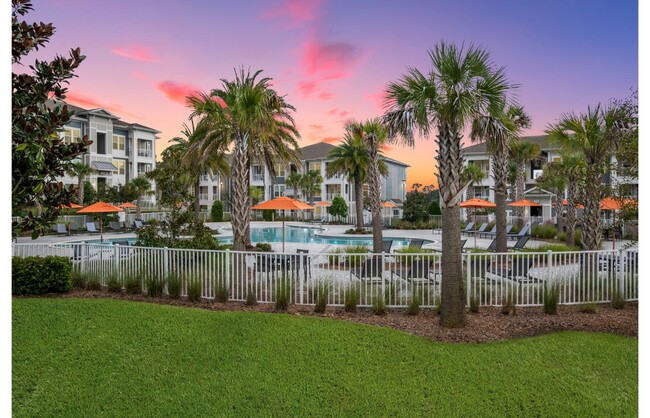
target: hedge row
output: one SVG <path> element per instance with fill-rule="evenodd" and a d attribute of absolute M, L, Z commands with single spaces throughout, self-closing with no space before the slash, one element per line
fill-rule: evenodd
<path fill-rule="evenodd" d="M 47 257 L 29 257 L 23 258 L 17 257 L 13 257 L 12 262 L 12 293 L 18 295 L 31 295 L 51 293 L 62 293 L 72 290 L 72 269 L 70 260 L 65 257 L 49 256 Z"/>

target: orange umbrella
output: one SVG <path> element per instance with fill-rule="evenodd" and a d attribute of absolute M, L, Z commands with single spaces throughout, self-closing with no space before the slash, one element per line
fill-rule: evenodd
<path fill-rule="evenodd" d="M 82 214 L 89 213 L 111 213 L 120 212 L 123 210 L 120 208 L 112 205 L 101 201 L 82 209 L 77 212 L 79 214 L 84 213 Z M 103 243 L 103 230 L 102 219 L 100 216 L 100 238 Z"/>
<path fill-rule="evenodd" d="M 326 201 L 321 201 L 317 203 L 316 202 L 316 206 L 326 207 L 330 207 L 331 205 L 331 203 Z"/>
<path fill-rule="evenodd" d="M 513 202 L 508 204 L 508 206 L 519 207 L 539 207 L 543 206 L 540 203 L 524 199 L 525 200 L 521 200 Z"/>
<path fill-rule="evenodd" d="M 386 201 L 382 203 L 382 207 L 393 208 L 398 206 L 392 202 L 388 201 Z"/>
<path fill-rule="evenodd" d="M 605 197 L 607 198 L 602 199 L 600 203 L 600 210 L 613 211 L 617 211 L 622 209 L 624 204 L 636 203 L 635 199 L 616 199 L 609 197 Z M 613 249 L 615 249 L 615 239 L 616 235 L 614 231 L 613 245 Z M 612 226 L 613 228 L 613 223 Z"/>
<path fill-rule="evenodd" d="M 84 207 L 75 203 L 71 203 L 68 205 L 63 205 L 59 206 L 59 208 L 64 209 L 79 209 Z"/>
<path fill-rule="evenodd" d="M 127 202 L 122 204 L 117 206 L 117 207 L 125 209 L 130 209 L 137 208 L 137 206 L 129 202 Z"/>
<path fill-rule="evenodd" d="M 566 200 L 565 198 L 562 202 L 563 206 L 567 206 L 568 204 L 567 198 Z M 576 204 L 576 208 L 583 209 L 584 209 L 584 205 L 578 204 Z"/>
<path fill-rule="evenodd" d="M 459 206 L 465 208 L 495 208 L 497 204 L 482 199 L 474 198 L 466 201 L 461 202 Z M 474 237 L 475 239 L 474 246 L 476 249 L 476 227 L 474 230 Z M 474 221 L 476 224 L 476 213 L 474 213 Z"/>
<path fill-rule="evenodd" d="M 315 208 L 298 200 L 290 198 L 285 196 L 282 196 L 277 198 L 261 203 L 252 207 L 251 209 L 256 210 L 283 210 L 283 212 L 286 210 L 312 210 Z M 284 243 L 284 217 L 283 215 L 282 236 L 282 251 L 284 252 L 285 248 Z"/>

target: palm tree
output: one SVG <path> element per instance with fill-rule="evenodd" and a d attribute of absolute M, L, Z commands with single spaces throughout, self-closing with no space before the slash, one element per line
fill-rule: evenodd
<path fill-rule="evenodd" d="M 264 194 L 262 189 L 260 187 L 254 186 L 250 186 L 249 188 L 249 192 L 248 194 L 250 198 L 253 205 L 255 205 L 259 203 L 264 198 Z"/>
<path fill-rule="evenodd" d="M 538 158 L 541 152 L 539 145 L 531 142 L 522 141 L 516 138 L 510 142 L 510 158 L 516 165 L 516 177 L 514 185 L 514 200 L 521 200 L 524 198 L 524 194 L 526 181 L 526 166 L 529 162 Z M 515 207 L 513 210 L 513 214 L 521 220 L 524 214 L 524 207 Z"/>
<path fill-rule="evenodd" d="M 296 110 L 271 88 L 271 78 L 256 79 L 262 71 L 256 71 L 253 75 L 242 68 L 235 72 L 235 80 L 222 79 L 222 88 L 212 90 L 210 95 L 203 93 L 198 97 L 188 97 L 188 101 L 193 110 L 193 114 L 209 117 L 218 133 L 213 139 L 203 141 L 202 148 L 207 149 L 213 146 L 218 148 L 234 146 L 232 169 L 233 174 L 232 207 L 233 246 L 235 250 L 241 251 L 251 247 L 250 234 L 251 205 L 248 193 L 250 182 L 250 162 L 257 161 L 265 166 L 271 175 L 275 178 L 275 162 L 290 163 L 300 166 L 297 140 L 300 136 L 296 128 L 291 112 Z"/>
<path fill-rule="evenodd" d="M 517 138 L 521 129 L 530 127 L 531 122 L 529 117 L 520 106 L 510 106 L 506 110 L 500 109 L 492 114 L 481 116 L 473 121 L 471 135 L 473 141 L 482 140 L 486 142 L 486 147 L 492 158 L 492 174 L 494 181 L 496 211 L 496 252 L 507 252 L 506 217 L 506 204 L 509 146 L 512 140 Z"/>
<path fill-rule="evenodd" d="M 183 165 L 187 171 L 193 177 L 194 189 L 194 198 L 195 223 L 198 227 L 201 223 L 200 216 L 200 185 L 201 177 L 205 172 L 216 173 L 226 176 L 230 176 L 230 168 L 228 162 L 225 157 L 227 149 L 223 143 L 218 141 L 213 141 L 222 147 L 215 147 L 205 148 L 201 145 L 206 141 L 212 142 L 213 140 L 218 139 L 219 132 L 219 128 L 212 125 L 212 120 L 205 117 L 200 119 L 195 126 L 194 118 L 190 117 L 190 126 L 184 123 L 182 133 L 185 138 L 177 137 L 171 140 L 181 144 L 186 143 L 186 147 L 185 154 L 182 161 Z"/>
<path fill-rule="evenodd" d="M 137 194 L 137 203 L 136 218 L 139 219 L 141 218 L 141 200 L 143 195 L 151 194 L 151 183 L 145 176 L 139 176 L 132 179 L 127 185 Z"/>
<path fill-rule="evenodd" d="M 380 253 L 383 251 L 383 238 L 381 208 L 380 176 L 387 176 L 387 167 L 385 161 L 380 159 L 381 153 L 380 149 L 387 139 L 387 131 L 379 119 L 375 118 L 364 122 L 351 121 L 346 125 L 346 130 L 351 132 L 353 136 L 358 136 L 362 137 L 368 150 L 368 173 L 367 180 L 369 187 L 369 196 L 370 210 L 372 214 L 373 242 L 373 252 Z"/>
<path fill-rule="evenodd" d="M 302 176 L 299 172 L 293 172 L 286 178 L 285 183 L 287 187 L 293 190 L 292 198 L 299 199 L 300 195 L 300 189 Z"/>
<path fill-rule="evenodd" d="M 425 75 L 415 68 L 409 68 L 409 73 L 387 87 L 387 113 L 383 118 L 389 129 L 389 138 L 400 140 L 410 146 L 414 145 L 415 131 L 427 139 L 435 127 L 437 134 L 438 153 L 436 158 L 438 165 L 438 182 L 443 215 L 442 230 L 442 272 L 440 325 L 447 327 L 461 327 L 465 325 L 465 300 L 463 289 L 462 262 L 460 244 L 460 215 L 459 204 L 466 184 L 463 180 L 463 158 L 461 150 L 462 131 L 477 117 L 504 108 L 507 90 L 512 87 L 506 79 L 504 68 L 495 69 L 488 52 L 473 46 L 466 48 L 442 42 L 429 52 L 433 69 Z"/>
<path fill-rule="evenodd" d="M 474 199 L 475 195 L 474 184 L 482 182 L 487 176 L 481 169 L 478 165 L 473 164 L 469 164 L 464 168 L 463 175 L 463 180 L 469 184 L 466 191 L 466 200 Z"/>
<path fill-rule="evenodd" d="M 96 169 L 80 161 L 72 164 L 67 172 L 71 177 L 77 177 L 78 181 L 78 204 L 83 205 L 84 200 L 84 181 L 86 177 L 96 172 Z"/>
<path fill-rule="evenodd" d="M 588 107 L 587 113 L 578 115 L 574 113 L 563 114 L 558 122 L 547 127 L 546 131 L 551 141 L 561 145 L 564 150 L 578 152 L 585 162 L 584 207 L 584 215 L 582 243 L 585 250 L 598 250 L 602 241 L 600 222 L 600 200 L 605 196 L 605 190 L 601 183 L 601 176 L 608 171 L 612 155 L 616 152 L 618 145 L 627 135 L 635 129 L 630 123 L 630 119 L 635 116 L 629 113 L 629 108 L 612 104 L 603 108 L 599 104 L 594 108 Z"/>
<path fill-rule="evenodd" d="M 363 197 L 362 188 L 363 184 L 366 180 L 369 163 L 369 155 L 368 150 L 361 137 L 353 136 L 351 132 L 346 132 L 343 141 L 329 152 L 328 159 L 332 161 L 327 165 L 326 172 L 327 177 L 332 177 L 338 174 L 345 175 L 353 184 L 355 199 L 357 230 L 363 230 Z"/>
<path fill-rule="evenodd" d="M 304 193 L 306 198 L 308 198 L 310 205 L 313 205 L 314 199 L 314 195 L 321 191 L 321 183 L 324 181 L 319 171 L 311 170 L 301 176 L 300 187 Z"/>

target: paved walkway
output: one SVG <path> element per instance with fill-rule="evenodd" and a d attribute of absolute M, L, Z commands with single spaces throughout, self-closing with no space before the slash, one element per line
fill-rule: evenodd
<path fill-rule="evenodd" d="M 442 247 L 440 230 L 383 230 L 383 238 L 406 239 L 422 239 L 426 240 L 422 248 L 428 248 L 440 251 Z M 32 241 L 30 237 L 19 237 L 17 242 L 23 244 L 32 243 L 47 244 L 71 242 L 92 241 L 99 241 L 99 235 L 78 234 L 80 235 L 65 236 L 47 235 Z M 353 235 L 345 234 L 346 230 L 350 229 L 351 225 L 322 225 L 322 230 L 319 235 L 330 238 L 349 239 L 359 238 L 372 239 L 372 234 L 360 235 Z M 297 249 L 307 249 L 314 253 L 329 252 L 340 246 L 335 244 L 323 243 L 301 243 L 285 242 L 285 252 L 295 253 Z M 209 222 L 205 225 L 220 232 L 219 238 L 232 237 L 231 222 Z M 493 239 L 477 238 L 475 244 L 473 236 L 463 236 L 462 239 L 468 239 L 464 248 L 473 248 L 486 249 Z M 623 240 L 614 242 L 605 240 L 600 248 L 609 250 L 614 248 L 618 249 L 627 244 L 631 241 Z M 127 239 L 136 237 L 135 233 L 104 233 L 104 239 Z M 251 222 L 251 229 L 262 228 L 281 227 L 281 222 L 256 222 Z M 321 228 L 320 224 L 308 224 L 301 222 L 286 222 L 285 226 L 296 227 L 302 227 Z M 549 243 L 531 239 L 526 243 L 526 248 L 535 248 Z M 282 251 L 282 242 L 272 242 L 272 249 L 277 252 Z M 514 241 L 509 239 L 509 245 L 514 245 Z M 637 248 L 636 244 L 633 248 Z"/>

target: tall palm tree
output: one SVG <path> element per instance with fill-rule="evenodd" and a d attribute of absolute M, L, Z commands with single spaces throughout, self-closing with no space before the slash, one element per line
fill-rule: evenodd
<path fill-rule="evenodd" d="M 510 144 L 510 158 L 516 165 L 516 178 L 514 186 L 514 200 L 521 200 L 524 198 L 524 194 L 526 181 L 526 166 L 529 162 L 538 158 L 541 151 L 539 145 L 531 142 L 522 141 L 515 137 Z M 521 220 L 524 214 L 524 207 L 513 207 L 513 214 Z"/>
<path fill-rule="evenodd" d="M 137 195 L 137 203 L 136 218 L 141 219 L 141 208 L 142 196 L 152 193 L 151 190 L 151 183 L 145 176 L 139 176 L 132 179 L 128 184 L 129 188 L 131 188 Z"/>
<path fill-rule="evenodd" d="M 233 174 L 232 207 L 233 246 L 235 250 L 241 251 L 251 247 L 250 234 L 251 205 L 248 193 L 250 182 L 250 170 L 251 162 L 256 161 L 264 165 L 272 176 L 275 177 L 275 162 L 290 163 L 300 166 L 297 141 L 300 137 L 291 114 L 296 109 L 291 105 L 270 86 L 271 78 L 258 79 L 261 69 L 252 74 L 242 68 L 235 72 L 235 80 L 222 79 L 222 88 L 212 90 L 210 95 L 203 93 L 198 97 L 188 97 L 188 103 L 193 109 L 193 114 L 209 117 L 218 133 L 213 139 L 203 141 L 202 147 L 207 150 L 211 147 L 234 146 L 232 169 Z"/>
<path fill-rule="evenodd" d="M 314 201 L 314 196 L 321 190 L 321 186 L 323 179 L 319 171 L 311 170 L 301 176 L 300 187 L 304 193 L 306 198 L 308 198 L 310 205 L 313 205 Z"/>
<path fill-rule="evenodd" d="M 601 176 L 608 171 L 612 155 L 616 152 L 619 143 L 636 128 L 630 125 L 630 120 L 633 116 L 628 113 L 628 108 L 614 104 L 604 107 L 599 104 L 594 108 L 588 107 L 586 114 L 577 115 L 573 113 L 563 114 L 557 123 L 549 125 L 546 130 L 550 140 L 562 146 L 563 150 L 578 152 L 583 159 L 586 166 L 585 171 L 584 198 L 584 215 L 582 243 L 585 250 L 598 250 L 602 241 L 600 222 L 600 200 L 605 196 L 605 189 L 601 183 Z"/>
<path fill-rule="evenodd" d="M 482 182 L 487 176 L 481 169 L 478 165 L 472 164 L 468 164 L 463 171 L 463 180 L 469 184 L 466 190 L 466 201 L 475 198 L 475 193 L 474 184 Z"/>
<path fill-rule="evenodd" d="M 194 124 L 194 118 L 190 117 L 190 125 L 184 123 L 182 133 L 185 138 L 177 137 L 172 140 L 178 143 L 187 142 L 186 150 L 182 161 L 183 165 L 187 171 L 193 177 L 195 201 L 194 199 L 195 223 L 197 226 L 201 224 L 200 213 L 200 186 L 201 176 L 206 172 L 228 176 L 230 175 L 230 168 L 225 156 L 227 148 L 223 142 L 214 141 L 222 147 L 215 147 L 205 148 L 201 145 L 206 141 L 212 141 L 218 138 L 220 132 L 218 127 L 213 126 L 212 120 L 205 117 L 201 118 L 198 123 Z"/>
<path fill-rule="evenodd" d="M 293 190 L 292 198 L 296 199 L 300 199 L 300 188 L 302 179 L 302 175 L 297 172 L 293 172 L 288 176 L 286 178 L 285 183 L 287 187 Z"/>
<path fill-rule="evenodd" d="M 83 205 L 84 200 L 84 182 L 87 177 L 88 176 L 96 172 L 94 168 L 80 161 L 72 164 L 67 172 L 71 177 L 77 177 L 78 181 L 78 204 Z"/>
<path fill-rule="evenodd" d="M 369 161 L 367 181 L 369 188 L 369 204 L 372 217 L 373 239 L 373 252 L 380 253 L 383 251 L 383 237 L 381 209 L 381 203 L 380 176 L 387 176 L 387 167 L 385 161 L 380 159 L 381 153 L 380 148 L 386 142 L 388 132 L 379 119 L 377 118 L 362 122 L 352 121 L 347 124 L 346 129 L 351 132 L 353 136 L 358 136 L 362 137 L 368 150 L 368 163 Z"/>
<path fill-rule="evenodd" d="M 343 141 L 329 152 L 328 159 L 332 161 L 327 165 L 326 174 L 329 178 L 339 174 L 347 177 L 348 181 L 352 181 L 355 198 L 356 216 L 356 226 L 357 230 L 363 230 L 363 197 L 362 188 L 363 184 L 366 180 L 369 163 L 369 155 L 368 150 L 362 138 L 357 136 L 353 136 L 351 132 L 346 132 Z"/>
<path fill-rule="evenodd" d="M 485 141 L 487 149 L 491 156 L 492 168 L 492 174 L 494 181 L 496 211 L 496 252 L 507 252 L 506 215 L 506 204 L 509 146 L 512 140 L 518 138 L 521 130 L 531 126 L 530 116 L 524 112 L 523 107 L 517 106 L 510 106 L 506 109 L 498 109 L 491 114 L 481 116 L 472 122 L 471 139 L 475 141 Z"/>
<path fill-rule="evenodd" d="M 416 131 L 427 139 L 434 128 L 437 132 L 438 153 L 436 158 L 438 165 L 438 182 L 443 215 L 442 230 L 442 272 L 440 325 L 447 327 L 461 327 L 465 325 L 465 298 L 463 290 L 462 263 L 460 244 L 460 215 L 459 204 L 467 182 L 463 182 L 463 158 L 461 148 L 462 131 L 477 117 L 504 108 L 507 91 L 512 87 L 506 78 L 504 68 L 495 68 L 487 51 L 472 46 L 459 48 L 452 44 L 440 42 L 429 53 L 433 70 L 425 74 L 414 68 L 409 68 L 408 74 L 387 86 L 387 112 L 383 120 L 389 128 L 389 137 L 413 146 Z"/>

